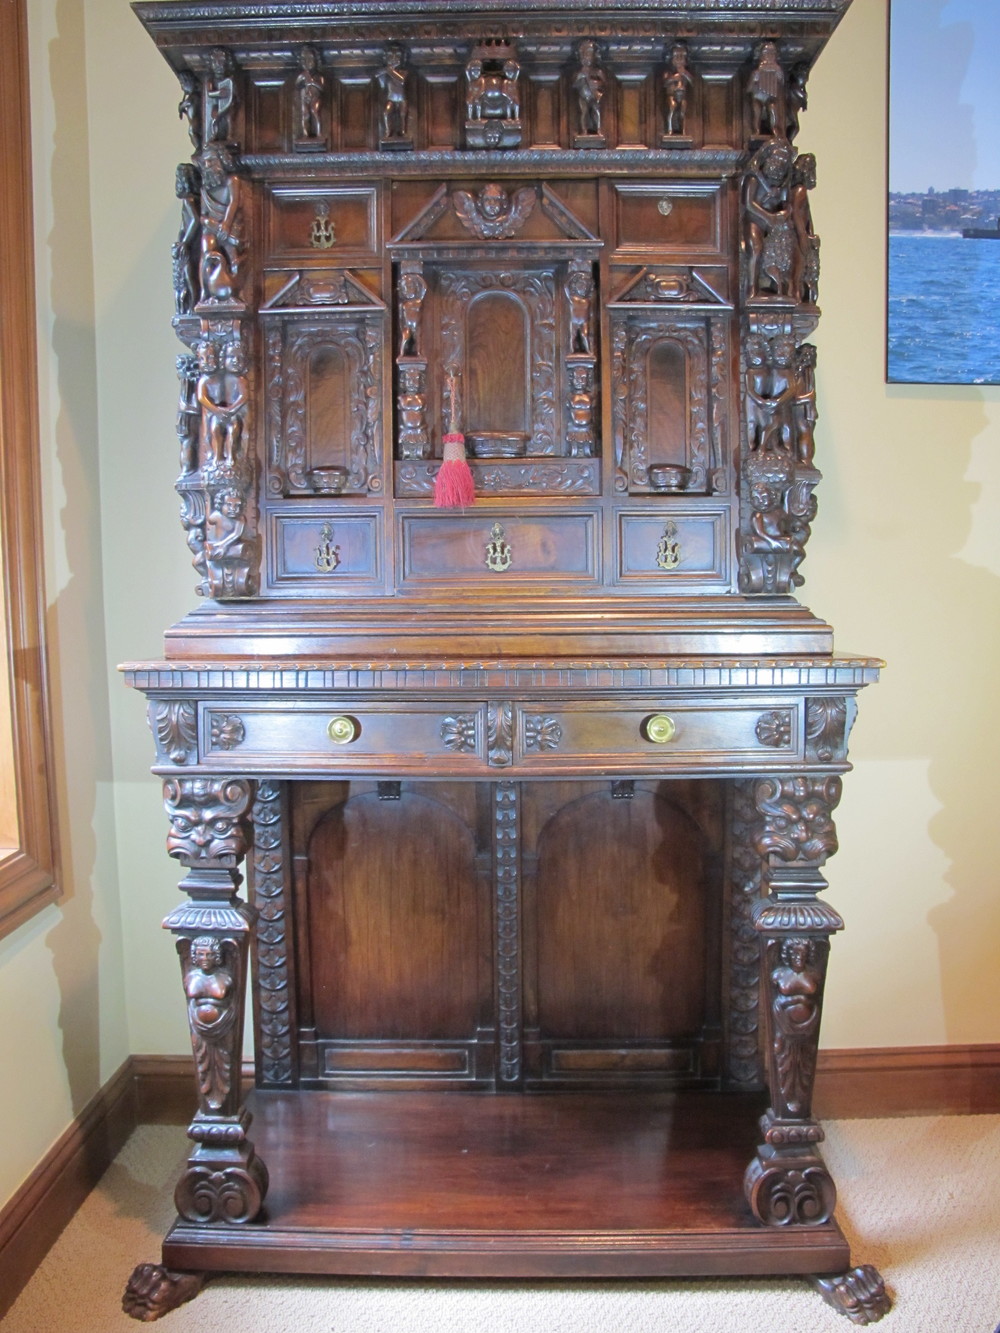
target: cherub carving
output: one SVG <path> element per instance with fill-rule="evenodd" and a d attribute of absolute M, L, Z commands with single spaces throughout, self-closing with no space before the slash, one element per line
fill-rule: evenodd
<path fill-rule="evenodd" d="M 514 192 L 513 197 L 498 183 L 487 183 L 476 196 L 467 191 L 457 190 L 452 195 L 453 207 L 462 225 L 480 239 L 506 239 L 517 233 L 522 227 L 534 208 L 537 196 L 534 187 L 524 187 Z"/>
<path fill-rule="evenodd" d="M 206 567 L 209 587 L 212 596 L 236 597 L 249 595 L 251 566 L 244 537 L 246 526 L 244 514 L 244 496 L 236 486 L 223 486 L 216 492 L 206 523 Z"/>

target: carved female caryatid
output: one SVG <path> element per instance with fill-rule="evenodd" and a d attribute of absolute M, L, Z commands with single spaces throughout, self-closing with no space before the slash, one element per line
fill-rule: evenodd
<path fill-rule="evenodd" d="M 815 1070 L 816 1046 L 821 1010 L 822 975 L 813 964 L 813 944 L 806 938 L 788 938 L 782 942 L 779 965 L 771 972 L 773 1032 L 773 1042 L 782 1095 L 788 1111 L 792 1116 L 806 1113 L 810 1101 Z"/>

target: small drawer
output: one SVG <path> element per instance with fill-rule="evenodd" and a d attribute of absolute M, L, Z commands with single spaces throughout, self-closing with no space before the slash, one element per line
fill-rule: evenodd
<path fill-rule="evenodd" d="M 599 516 L 595 513 L 525 513 L 490 511 L 480 513 L 445 515 L 438 513 L 403 514 L 400 520 L 400 565 L 404 584 L 484 584 L 502 593 L 555 582 L 595 583 L 599 577 Z"/>
<path fill-rule="evenodd" d="M 520 771 L 556 773 L 578 767 L 582 762 L 602 764 L 602 771 L 635 772 L 664 772 L 676 768 L 713 771 L 745 761 L 753 771 L 783 766 L 802 757 L 801 701 L 775 704 L 766 700 L 754 705 L 722 702 L 702 705 L 668 702 L 616 708 L 600 703 L 583 702 L 542 711 L 535 707 L 519 708 L 515 728 L 515 767 Z"/>
<path fill-rule="evenodd" d="M 312 773 L 352 773 L 381 772 L 393 777 L 432 772 L 436 775 L 478 771 L 484 768 L 489 728 L 485 704 L 473 702 L 454 708 L 413 703 L 362 702 L 351 698 L 291 708 L 258 704 L 202 705 L 200 720 L 200 748 L 204 765 L 248 773 L 268 771 L 279 765 Z"/>
<path fill-rule="evenodd" d="M 365 513 L 343 513 L 271 514 L 270 575 L 272 587 L 307 586 L 314 590 L 321 587 L 332 595 L 349 590 L 356 591 L 359 584 L 380 586 L 382 577 L 380 556 L 382 519 L 380 514 L 373 511 Z"/>
<path fill-rule="evenodd" d="M 617 582 L 627 584 L 661 583 L 666 587 L 682 583 L 729 585 L 729 510 L 722 507 L 714 510 L 678 511 L 674 502 L 666 501 L 657 510 L 623 511 L 618 514 L 618 557 Z"/>
<path fill-rule="evenodd" d="M 723 247 L 721 197 L 720 186 L 708 183 L 663 181 L 654 183 L 617 183 L 615 187 L 616 203 L 617 249 L 637 253 L 682 254 L 686 257 L 720 255 Z"/>
<path fill-rule="evenodd" d="M 267 208 L 267 251 L 272 259 L 289 258 L 300 260 L 312 258 L 328 263 L 343 256 L 374 255 L 379 247 L 376 187 L 318 187 L 312 188 L 276 187 L 271 190 Z"/>

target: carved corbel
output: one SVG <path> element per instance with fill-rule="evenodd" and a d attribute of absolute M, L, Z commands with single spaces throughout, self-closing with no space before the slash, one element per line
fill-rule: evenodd
<path fill-rule="evenodd" d="M 842 784 L 837 776 L 802 774 L 756 780 L 751 791 L 759 820 L 752 834 L 754 851 L 761 859 L 768 896 L 751 904 L 750 919 L 759 941 L 770 1105 L 760 1123 L 763 1140 L 745 1175 L 745 1191 L 756 1218 L 767 1225 L 819 1225 L 831 1218 L 836 1200 L 835 1186 L 817 1150 L 824 1133 L 812 1114 L 812 1095 L 830 936 L 844 926 L 840 916 L 817 896 L 827 885 L 819 869 L 838 847 L 832 813 L 839 799 Z"/>
<path fill-rule="evenodd" d="M 170 913 L 162 924 L 176 936 L 195 1065 L 198 1108 L 187 1134 L 195 1145 L 174 1195 L 179 1215 L 196 1224 L 243 1224 L 258 1216 L 267 1187 L 267 1173 L 247 1135 L 251 1117 L 242 1104 L 241 1065 L 248 950 L 256 912 L 237 896 L 241 878 L 238 868 L 249 846 L 249 815 L 255 784 L 239 778 L 170 777 L 164 783 L 165 805 L 171 822 L 166 849 L 189 870 L 181 886 L 190 899 Z"/>

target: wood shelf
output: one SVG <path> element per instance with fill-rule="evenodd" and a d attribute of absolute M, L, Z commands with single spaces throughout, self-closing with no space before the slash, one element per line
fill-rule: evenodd
<path fill-rule="evenodd" d="M 846 1269 L 849 1246 L 835 1222 L 816 1227 L 765 1228 L 754 1220 L 743 1196 L 741 1176 L 755 1149 L 756 1097 L 715 1093 L 295 1093 L 258 1091 L 250 1097 L 254 1139 L 273 1179 L 261 1223 L 207 1229 L 177 1222 L 164 1243 L 164 1264 L 182 1269 L 446 1277 L 570 1278 L 833 1273 Z"/>

